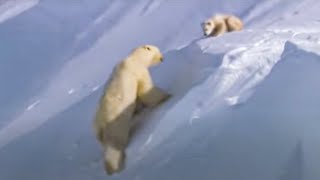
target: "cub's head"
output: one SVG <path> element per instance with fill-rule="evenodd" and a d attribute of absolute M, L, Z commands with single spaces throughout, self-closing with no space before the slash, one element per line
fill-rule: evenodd
<path fill-rule="evenodd" d="M 137 59 L 138 61 L 143 63 L 144 64 L 148 67 L 156 65 L 162 62 L 163 60 L 163 56 L 158 47 L 157 47 L 153 45 L 144 45 L 137 48 L 133 51 L 134 56 L 138 58 Z"/>
<path fill-rule="evenodd" d="M 202 29 L 205 36 L 208 36 L 214 31 L 215 27 L 215 23 L 210 19 L 208 20 L 204 21 L 206 22 L 201 23 Z"/>

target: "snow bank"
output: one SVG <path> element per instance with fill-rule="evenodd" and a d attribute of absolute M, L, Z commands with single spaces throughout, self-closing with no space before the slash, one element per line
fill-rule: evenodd
<path fill-rule="evenodd" d="M 0 2 L 0 23 L 1 23 L 20 14 L 21 13 L 29 9 L 37 4 L 38 4 L 39 0 L 6 0 Z"/>
<path fill-rule="evenodd" d="M 159 121 L 152 132 L 152 142 L 141 153 L 142 159 L 119 179 L 126 177 L 137 177 L 137 179 L 164 179 L 168 178 L 179 179 L 194 179 L 198 177 L 205 179 L 278 179 L 284 180 L 297 179 L 313 179 L 319 175 L 316 167 L 319 160 L 316 154 L 318 141 L 315 137 L 318 132 L 315 128 L 310 128 L 319 125 L 317 121 L 320 117 L 318 108 L 320 104 L 319 99 L 320 81 L 318 77 L 320 64 L 318 51 L 307 50 L 303 47 L 299 47 L 294 41 L 288 41 L 279 57 L 279 61 L 262 83 L 258 87 L 247 102 L 236 106 L 228 104 L 220 105 L 218 110 L 213 110 L 209 113 L 199 118 L 192 124 L 187 124 L 188 112 L 194 108 L 188 108 L 194 102 L 186 102 L 188 96 L 184 98 L 180 104 L 172 108 L 172 113 L 168 112 L 164 117 L 154 121 Z M 172 127 L 172 122 L 181 121 L 179 125 Z M 320 48 L 319 43 L 311 45 L 315 48 Z M 152 167 L 145 171 L 144 167 Z M 139 153 L 135 152 L 131 157 Z M 194 89 L 189 95 L 194 93 Z M 312 142 L 315 147 L 311 146 Z"/>

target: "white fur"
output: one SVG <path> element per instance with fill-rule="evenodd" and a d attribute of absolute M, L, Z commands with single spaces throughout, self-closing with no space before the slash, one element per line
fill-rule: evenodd
<path fill-rule="evenodd" d="M 158 105 L 169 97 L 167 93 L 156 87 L 153 83 L 148 68 L 151 66 L 159 64 L 162 60 L 162 55 L 160 51 L 157 47 L 150 45 L 146 45 L 137 48 L 132 51 L 129 56 L 117 65 L 114 70 L 101 98 L 94 122 L 94 126 L 97 138 L 104 148 L 105 168 L 107 173 L 110 174 L 120 171 L 122 169 L 125 156 L 125 150 L 130 138 L 130 132 L 132 124 L 132 117 L 137 109 L 137 104 L 141 103 L 146 106 L 151 107 Z"/>
<path fill-rule="evenodd" d="M 218 14 L 208 19 L 201 24 L 204 35 L 205 36 L 219 36 L 227 32 L 243 30 L 243 22 L 237 17 L 233 15 Z"/>

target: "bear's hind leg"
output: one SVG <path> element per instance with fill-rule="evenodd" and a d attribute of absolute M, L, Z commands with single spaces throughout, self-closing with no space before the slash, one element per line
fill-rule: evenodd
<path fill-rule="evenodd" d="M 105 170 L 109 175 L 113 175 L 111 174 L 121 171 L 124 167 L 124 163 L 125 155 L 124 150 L 120 149 L 117 148 L 111 145 L 107 145 L 106 149 L 104 153 L 104 164 Z"/>
<path fill-rule="evenodd" d="M 128 114 L 124 114 L 116 120 L 108 125 L 104 132 L 106 133 L 104 136 L 105 140 L 104 145 L 104 163 L 106 172 L 110 175 L 116 172 L 120 172 L 124 167 L 125 161 L 125 150 L 128 144 L 129 140 L 129 136 L 130 126 L 129 117 L 131 117 L 131 112 Z"/>

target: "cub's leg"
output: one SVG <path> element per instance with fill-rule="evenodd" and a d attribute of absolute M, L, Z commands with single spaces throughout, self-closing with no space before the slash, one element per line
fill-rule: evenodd
<path fill-rule="evenodd" d="M 228 29 L 229 32 L 235 31 L 239 31 L 239 30 L 243 29 L 243 25 L 242 21 L 238 18 L 234 16 L 231 16 L 227 18 L 226 21 L 226 22 Z"/>
<path fill-rule="evenodd" d="M 217 22 L 215 28 L 212 33 L 212 36 L 220 36 L 227 32 L 227 27 L 225 22 L 223 21 L 225 20 L 221 20 Z"/>

